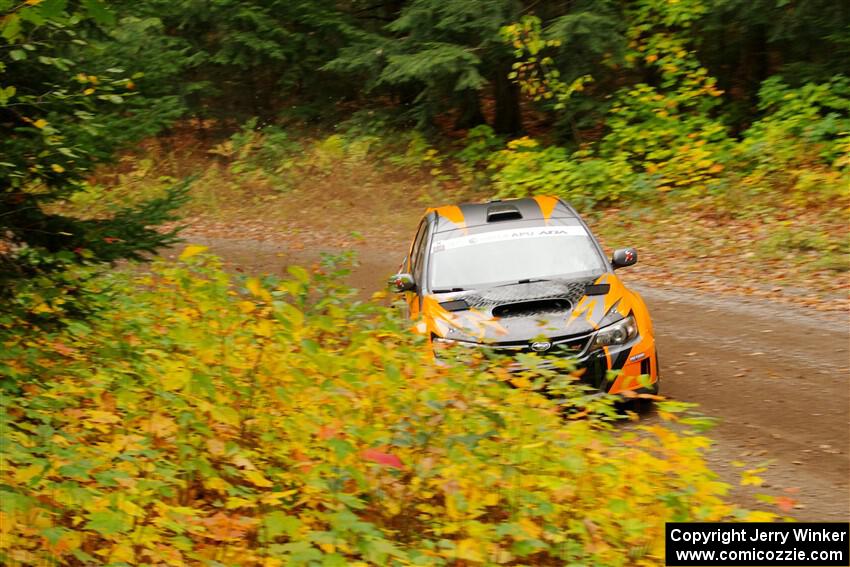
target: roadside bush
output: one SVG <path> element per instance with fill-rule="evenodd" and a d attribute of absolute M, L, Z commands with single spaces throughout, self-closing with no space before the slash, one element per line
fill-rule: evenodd
<path fill-rule="evenodd" d="M 515 197 L 537 194 L 549 194 L 561 196 L 576 205 L 589 208 L 600 203 L 609 203 L 636 198 L 640 191 L 641 175 L 636 174 L 625 160 L 619 157 L 608 161 L 593 156 L 589 151 L 579 151 L 571 154 L 564 148 L 556 146 L 541 146 L 537 141 L 530 138 L 522 138 L 508 143 L 505 149 L 493 154 L 489 166 L 491 170 L 494 189 L 499 197 Z"/>
<path fill-rule="evenodd" d="M 115 213 L 128 204 L 136 204 L 152 198 L 160 198 L 167 193 L 167 189 L 180 181 L 174 176 L 162 174 L 162 166 L 156 158 L 142 158 L 129 154 L 120 158 L 118 167 L 112 172 L 93 177 L 92 181 L 81 183 L 79 191 L 74 193 L 60 206 L 74 211 L 75 215 L 82 218 L 97 218 Z"/>
<path fill-rule="evenodd" d="M 256 119 L 251 119 L 227 140 L 211 149 L 209 153 L 220 157 L 221 166 L 207 168 L 194 188 L 207 209 L 217 210 L 220 202 L 225 202 L 235 194 L 245 194 L 247 198 L 255 197 L 265 190 L 287 191 L 298 185 L 297 178 L 309 176 L 314 178 L 327 176 L 344 166 L 357 165 L 376 152 L 381 146 L 380 137 L 364 134 L 337 133 L 321 136 L 312 136 L 302 131 L 289 132 L 278 126 L 272 125 L 258 126 Z"/>
<path fill-rule="evenodd" d="M 641 84 L 622 92 L 610 109 L 606 123 L 609 133 L 598 143 L 597 154 L 610 163 L 623 162 L 630 164 L 635 170 L 645 172 L 658 191 L 681 193 L 690 196 L 703 196 L 716 186 L 719 178 L 725 170 L 733 144 L 722 123 L 700 112 L 682 108 L 682 97 L 665 93 L 647 85 Z"/>
<path fill-rule="evenodd" d="M 470 167 L 477 167 L 485 164 L 492 153 L 501 149 L 504 147 L 504 137 L 496 134 L 490 126 L 486 125 L 479 125 L 469 130 L 463 141 L 463 147 L 453 155 L 463 164 Z"/>
<path fill-rule="evenodd" d="M 88 284 L 114 305 L 97 319 L 50 334 L 32 334 L 3 320 L 0 372 L 2 378 L 3 484 L 0 488 L 0 561 L 8 565 L 57 563 L 263 565 L 468 564 L 657 564 L 662 561 L 665 520 L 715 520 L 746 515 L 723 501 L 726 488 L 707 467 L 701 454 L 710 441 L 690 432 L 674 432 L 656 423 L 630 432 L 613 430 L 598 419 L 564 420 L 554 403 L 529 387 L 506 388 L 504 371 L 434 364 L 424 345 L 390 309 L 355 302 L 351 292 L 334 283 L 340 274 L 291 268 L 289 281 L 231 280 L 199 246 L 185 249 L 181 265 L 157 264 L 149 274 L 111 274 Z"/>
<path fill-rule="evenodd" d="M 291 182 L 288 178 L 294 175 L 328 175 L 343 165 L 355 165 L 371 157 L 378 161 L 386 161 L 398 167 L 421 167 L 438 166 L 445 158 L 429 144 L 425 137 L 419 132 L 397 132 L 381 121 L 381 114 L 377 115 L 378 124 L 370 128 L 363 127 L 363 118 L 367 113 L 357 113 L 356 118 L 338 125 L 337 132 L 328 135 L 312 136 L 300 131 L 300 141 L 296 142 L 291 135 L 278 126 L 269 125 L 259 128 L 256 119 L 250 120 L 227 141 L 214 148 L 210 153 L 226 158 L 231 173 L 250 180 L 270 182 L 283 187 L 289 187 Z"/>
<path fill-rule="evenodd" d="M 558 195 L 584 208 L 621 202 L 651 202 L 663 193 L 673 198 L 710 199 L 715 207 L 739 216 L 757 210 L 825 204 L 846 201 L 850 192 L 850 84 L 843 76 L 823 85 L 809 84 L 793 90 L 776 77 L 764 83 L 760 106 L 767 114 L 743 133 L 740 140 L 731 139 L 721 123 L 697 112 L 677 113 L 678 100 L 643 84 L 631 88 L 613 103 L 606 125 L 611 131 L 596 143 L 573 153 L 560 146 L 544 146 L 534 139 L 523 138 L 509 142 L 504 149 L 491 153 L 487 161 L 491 181 L 497 196 L 510 197 L 544 193 Z"/>
<path fill-rule="evenodd" d="M 397 113 L 388 108 L 367 108 L 352 112 L 349 117 L 337 124 L 335 129 L 347 138 L 370 137 L 383 138 L 387 132 L 396 131 L 410 131 L 412 125 Z"/>
<path fill-rule="evenodd" d="M 644 24 L 629 29 L 629 48 L 624 58 L 627 66 L 657 78 L 655 84 L 639 83 L 622 87 L 613 96 L 604 121 L 604 135 L 572 154 L 559 147 L 540 148 L 535 141 L 521 140 L 494 154 L 491 165 L 496 192 L 509 197 L 544 192 L 559 195 L 587 206 L 623 201 L 651 201 L 661 197 L 696 203 L 709 200 L 713 208 L 732 215 L 748 215 L 781 208 L 799 208 L 847 200 L 850 175 L 850 80 L 841 74 L 824 83 L 790 87 L 777 75 L 761 84 L 758 108 L 763 115 L 736 139 L 722 119 L 723 94 L 690 45 L 691 36 L 683 32 L 706 10 L 701 2 L 673 3 L 648 1 L 633 3 L 632 16 Z M 516 71 L 511 75 L 523 92 L 545 106 L 548 100 L 557 100 L 563 115 L 575 91 L 582 90 L 589 76 L 570 84 L 564 81 L 548 55 L 561 44 L 547 37 L 536 16 L 525 16 L 519 23 L 503 28 L 504 39 L 514 50 Z"/>
<path fill-rule="evenodd" d="M 794 161 L 799 154 L 796 146 L 801 143 L 814 147 L 815 153 L 825 164 L 832 165 L 847 154 L 847 145 L 850 141 L 850 79 L 844 76 L 833 77 L 829 82 L 818 84 L 808 83 L 798 88 L 793 88 L 783 82 L 782 77 L 775 76 L 763 82 L 759 94 L 759 109 L 766 115 L 750 127 L 744 136 L 749 155 L 754 158 L 759 157 L 776 165 L 782 165 Z"/>
<path fill-rule="evenodd" d="M 764 82 L 760 91 L 759 108 L 767 114 L 745 131 L 737 150 L 737 159 L 742 172 L 737 182 L 751 194 L 775 194 L 777 188 L 783 189 L 780 198 L 792 205 L 822 204 L 848 198 L 850 183 L 850 80 L 841 75 L 826 83 L 818 84 L 809 83 L 797 88 L 792 88 L 782 82 L 781 77 L 773 77 Z"/>
<path fill-rule="evenodd" d="M 292 140 L 285 130 L 273 125 L 258 126 L 258 118 L 252 118 L 245 123 L 240 130 L 232 135 L 229 139 L 210 150 L 211 154 L 220 156 L 227 161 L 231 173 L 243 179 L 273 184 L 279 188 L 289 187 L 286 175 L 295 165 L 293 158 L 301 149 L 300 144 Z"/>
<path fill-rule="evenodd" d="M 494 153 L 504 148 L 505 142 L 504 137 L 497 135 L 489 125 L 479 125 L 469 130 L 463 140 L 463 146 L 451 156 L 455 159 L 455 169 L 461 181 L 474 190 L 485 187 L 491 183 L 491 176 L 487 169 L 491 158 Z"/>

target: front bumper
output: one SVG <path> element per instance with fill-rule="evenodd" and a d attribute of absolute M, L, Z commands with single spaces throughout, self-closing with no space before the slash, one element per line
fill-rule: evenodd
<path fill-rule="evenodd" d="M 654 343 L 647 345 L 645 340 L 639 338 L 629 344 L 608 347 L 588 353 L 585 357 L 575 360 L 576 368 L 582 369 L 581 380 L 599 390 L 612 394 L 620 394 L 627 391 L 638 393 L 657 393 L 658 387 L 657 359 Z"/>
<path fill-rule="evenodd" d="M 560 340 L 553 340 L 550 350 L 543 353 L 535 353 L 527 342 L 491 344 L 464 343 L 466 347 L 480 348 L 484 353 L 508 357 L 507 367 L 510 372 L 519 373 L 537 368 L 560 371 L 561 366 L 547 361 L 555 358 L 568 359 L 579 375 L 581 381 L 604 393 L 619 394 L 629 391 L 637 393 L 658 393 L 658 366 L 654 338 L 639 336 L 625 344 L 590 350 L 591 335 Z M 543 358 L 531 365 L 522 362 L 523 354 Z"/>

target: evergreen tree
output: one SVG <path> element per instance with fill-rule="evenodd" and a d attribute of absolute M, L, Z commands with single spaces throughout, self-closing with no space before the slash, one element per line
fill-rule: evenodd
<path fill-rule="evenodd" d="M 358 29 L 349 32 L 351 44 L 342 49 L 339 57 L 325 67 L 335 71 L 360 73 L 370 79 L 368 87 L 416 93 L 412 103 L 420 126 L 428 126 L 438 112 L 455 109 L 459 114 L 458 125 L 471 126 L 483 119 L 480 107 L 481 95 L 485 88 L 491 88 L 495 104 L 494 128 L 500 133 L 516 133 L 521 129 L 518 88 L 508 78 L 512 60 L 510 48 L 503 41 L 499 32 L 502 26 L 516 19 L 522 7 L 521 3 L 514 0 L 413 0 L 402 5 L 389 23 L 377 31 Z"/>
<path fill-rule="evenodd" d="M 761 83 L 777 73 L 796 87 L 808 82 L 823 83 L 840 74 L 850 75 L 850 2 L 827 0 L 804 0 L 789 2 L 774 0 L 713 0 L 707 3 L 708 9 L 694 32 L 700 57 L 725 91 L 730 102 L 729 119 L 738 129 L 746 126 L 754 119 Z"/>
<path fill-rule="evenodd" d="M 65 268 L 75 264 L 113 262 L 120 259 L 135 258 L 176 241 L 175 231 L 158 232 L 154 226 L 173 219 L 171 212 L 183 199 L 184 189 L 174 188 L 165 197 L 117 212 L 112 218 L 83 220 L 53 212 L 50 207 L 82 188 L 85 179 L 97 164 L 107 161 L 120 146 L 136 136 L 152 134 L 180 113 L 179 103 L 166 97 L 149 97 L 139 93 L 138 81 L 145 80 L 128 69 L 105 66 L 111 57 L 105 55 L 116 32 L 114 15 L 98 0 L 69 4 L 65 0 L 19 3 L 0 0 L 0 36 L 4 45 L 0 49 L 0 251 L 0 295 L 9 296 L 19 282 L 35 278 L 61 278 Z"/>
<path fill-rule="evenodd" d="M 318 69 L 333 58 L 342 43 L 341 30 L 349 18 L 330 0 L 214 0 L 202 2 L 195 0 L 153 0 L 139 5 L 129 5 L 127 10 L 161 20 L 171 35 L 184 43 L 191 62 L 190 71 L 184 81 L 192 84 L 189 99 L 193 113 L 200 116 L 243 121 L 253 116 L 260 117 L 260 123 L 273 121 L 284 106 L 295 101 L 302 103 L 309 99 L 326 108 L 346 94 L 345 86 Z"/>

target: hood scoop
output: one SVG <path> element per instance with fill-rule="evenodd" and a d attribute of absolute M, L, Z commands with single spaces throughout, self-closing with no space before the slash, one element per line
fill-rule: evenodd
<path fill-rule="evenodd" d="M 495 287 L 463 295 L 463 299 L 470 307 L 482 309 L 494 308 L 503 305 L 550 300 L 567 300 L 571 306 L 576 303 L 585 293 L 586 286 L 594 280 L 583 280 L 570 282 L 558 281 L 545 281 Z"/>
<path fill-rule="evenodd" d="M 572 304 L 568 299 L 562 298 L 555 298 L 520 302 L 504 304 L 493 308 L 492 315 L 499 318 L 525 317 L 569 312 L 572 308 Z"/>

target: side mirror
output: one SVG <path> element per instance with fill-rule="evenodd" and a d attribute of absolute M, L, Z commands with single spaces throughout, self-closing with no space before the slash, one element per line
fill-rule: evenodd
<path fill-rule="evenodd" d="M 638 257 L 636 249 L 630 247 L 630 248 L 618 249 L 613 252 L 611 264 L 614 269 L 616 269 L 633 265 L 637 262 Z"/>
<path fill-rule="evenodd" d="M 408 273 L 399 273 L 392 276 L 389 280 L 388 284 L 391 290 L 398 293 L 414 289 L 416 285 L 413 276 Z"/>

